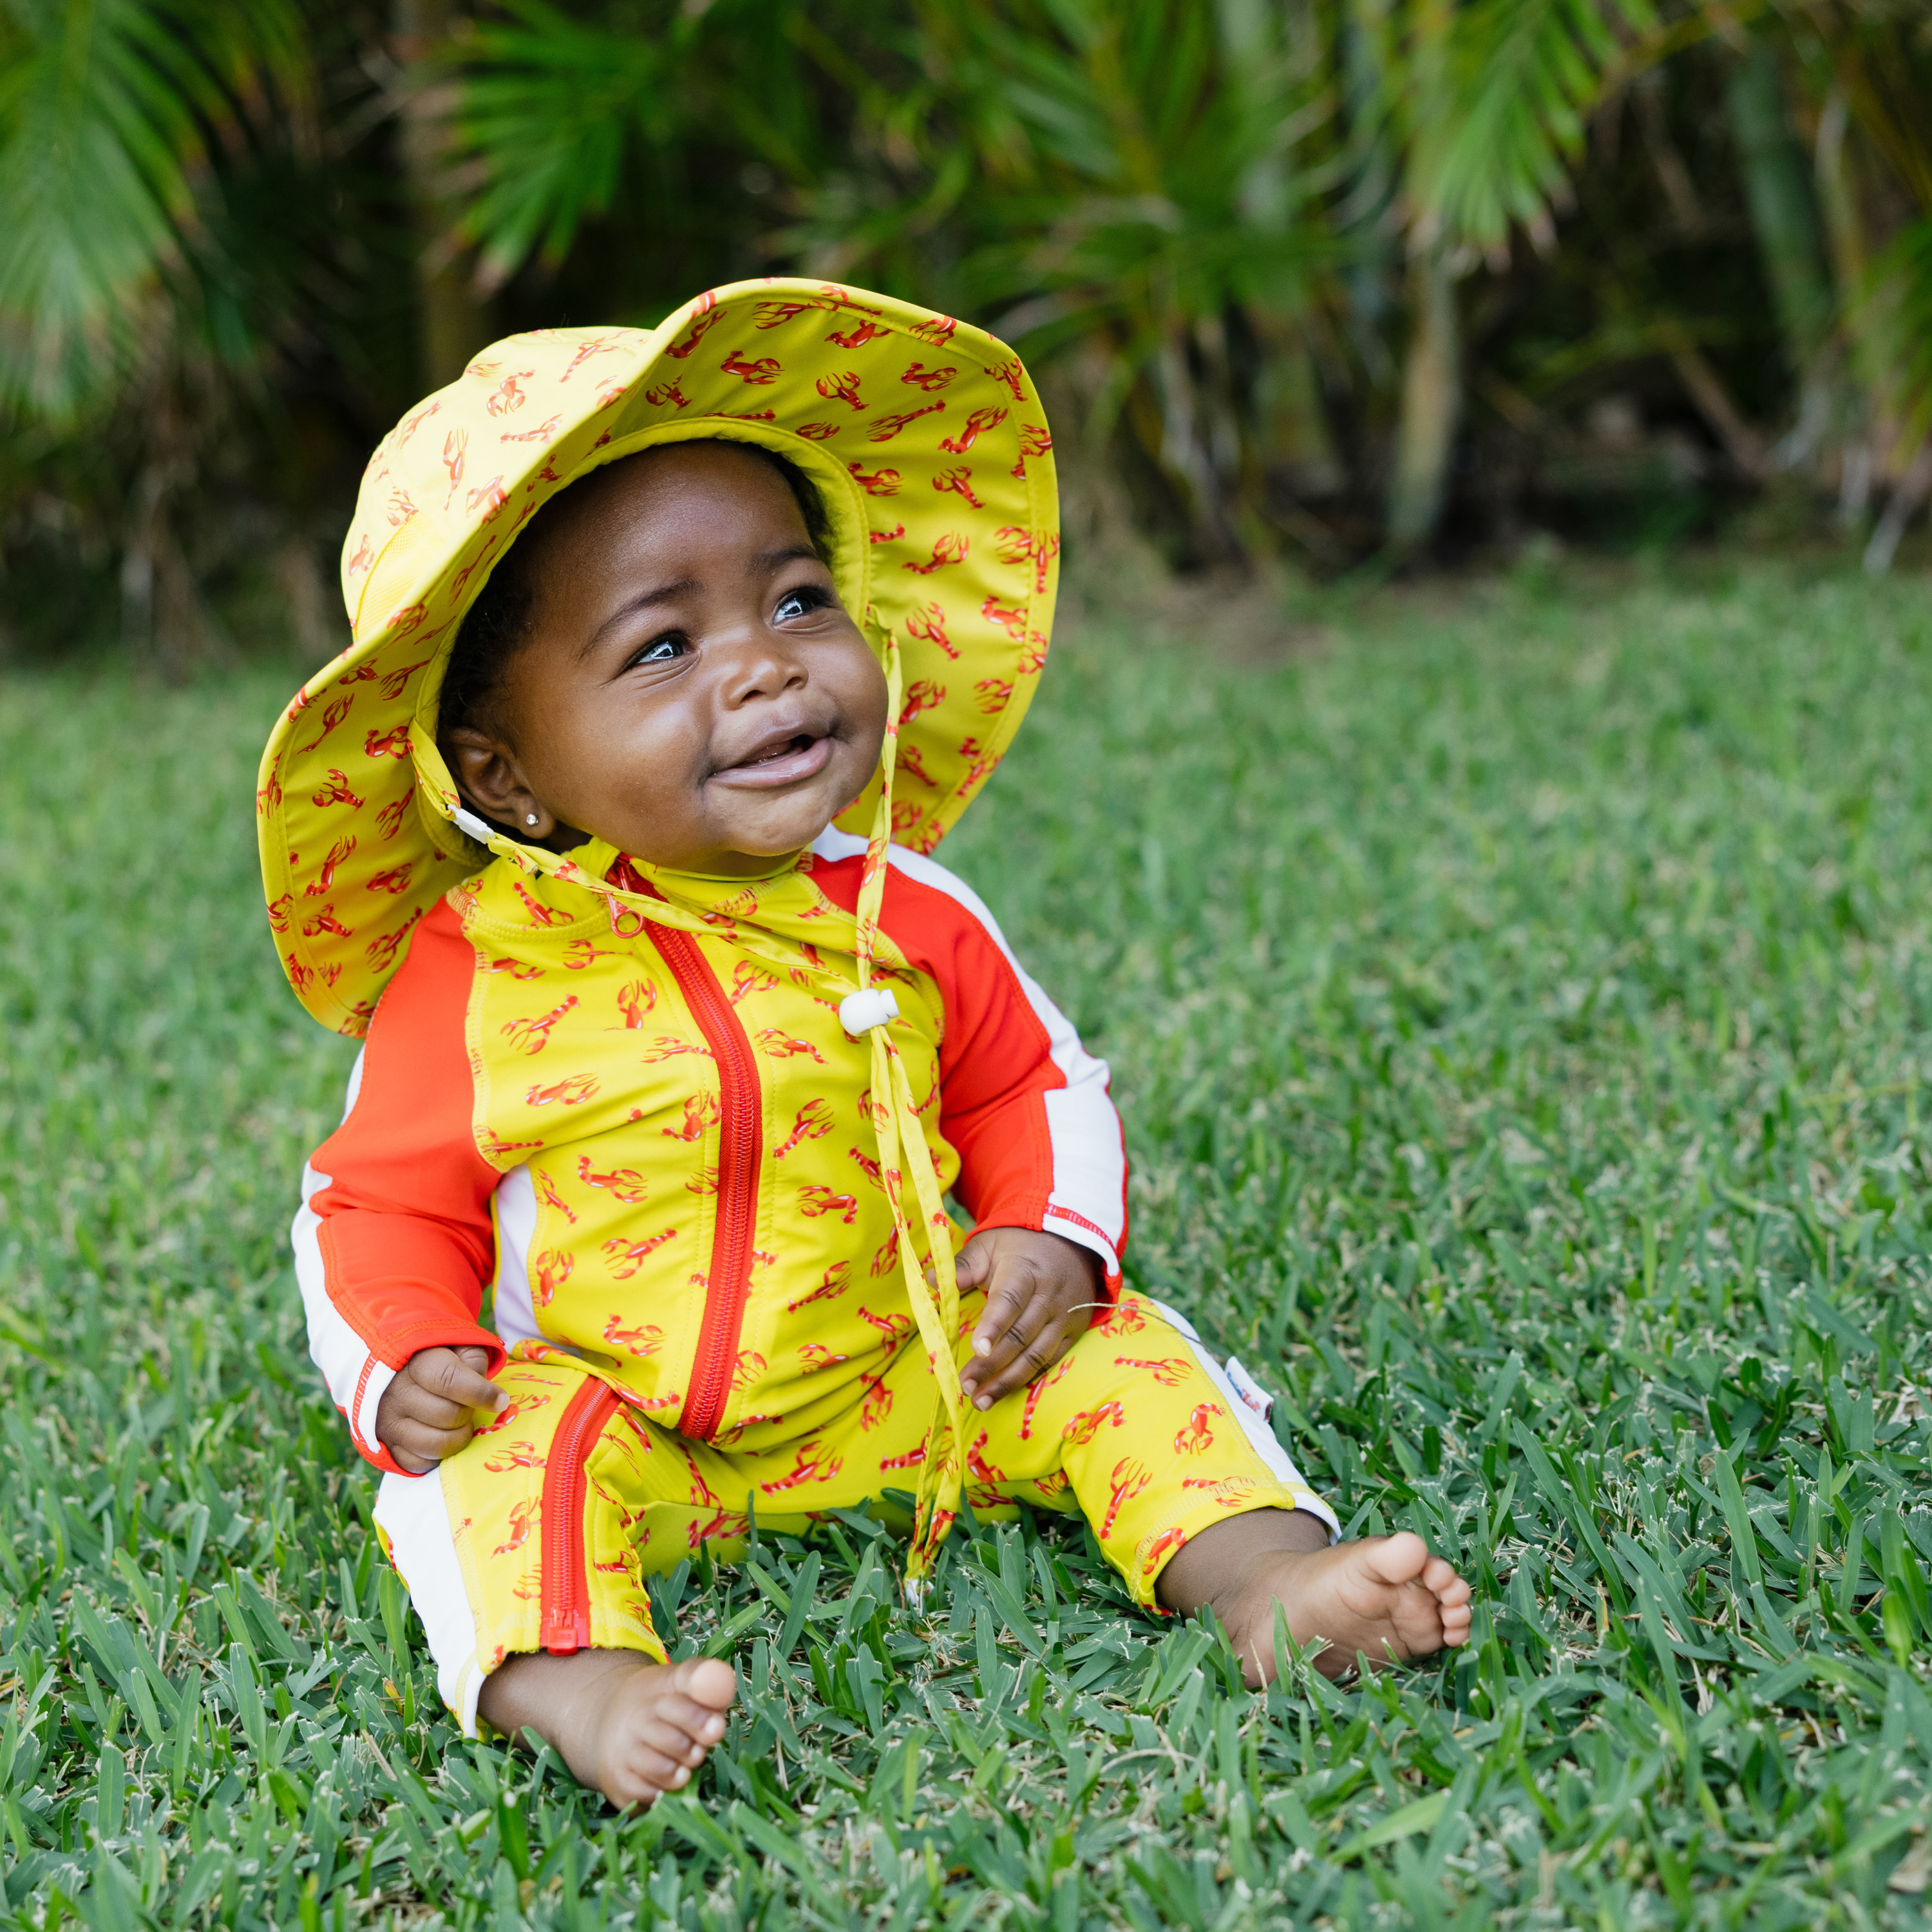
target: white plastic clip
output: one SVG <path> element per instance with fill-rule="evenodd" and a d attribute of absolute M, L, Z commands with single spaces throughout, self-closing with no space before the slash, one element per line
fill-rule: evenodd
<path fill-rule="evenodd" d="M 840 1022 L 846 1033 L 856 1037 L 900 1016 L 896 994 L 891 989 L 876 987 L 852 992 L 842 1000 L 838 1011 Z"/>
<path fill-rule="evenodd" d="M 473 839 L 487 846 L 496 835 L 495 830 L 478 816 L 466 808 L 459 807 L 452 813 L 452 821 L 459 830 Z"/>

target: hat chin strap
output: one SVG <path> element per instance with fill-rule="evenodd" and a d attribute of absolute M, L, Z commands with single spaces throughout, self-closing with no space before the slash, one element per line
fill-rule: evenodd
<path fill-rule="evenodd" d="M 889 712 L 882 753 L 883 784 L 864 860 L 859 898 L 856 963 L 860 991 L 842 1005 L 841 1022 L 855 1031 L 844 1010 L 864 1000 L 878 1003 L 856 1014 L 871 1036 L 872 1060 L 872 1112 L 909 1295 L 937 1384 L 937 1400 L 916 1492 L 915 1530 L 907 1575 L 908 1591 L 916 1597 L 956 1515 L 962 1473 L 964 1395 L 954 1353 L 958 1330 L 958 1297 L 949 1219 L 903 1061 L 888 1030 L 898 1006 L 891 990 L 872 988 L 874 959 L 886 876 L 902 682 L 901 652 L 896 632 L 883 626 Z M 933 1276 L 928 1281 L 906 1210 L 904 1181 L 909 1174 Z"/>
<path fill-rule="evenodd" d="M 883 782 L 864 858 L 857 905 L 856 987 L 821 965 L 812 976 L 839 995 L 838 1017 L 848 1034 L 868 1034 L 872 1062 L 869 1106 L 903 1274 L 937 1388 L 933 1422 L 926 1441 L 916 1495 L 914 1535 L 907 1570 L 908 1593 L 916 1598 L 957 1515 L 963 1472 L 964 1396 L 955 1356 L 960 1318 L 952 1228 L 904 1064 L 889 1030 L 899 1012 L 893 991 L 872 984 L 887 872 L 903 677 L 897 634 L 868 612 L 881 642 L 888 695 L 887 721 L 881 755 Z M 546 874 L 601 894 L 610 902 L 614 926 L 634 934 L 647 921 L 715 938 L 716 927 L 672 900 L 631 893 L 586 872 L 568 858 L 510 838 L 462 806 L 441 800 L 458 829 L 523 871 Z M 741 921 L 734 938 L 741 949 L 788 974 L 798 969 L 797 958 L 760 944 Z"/>

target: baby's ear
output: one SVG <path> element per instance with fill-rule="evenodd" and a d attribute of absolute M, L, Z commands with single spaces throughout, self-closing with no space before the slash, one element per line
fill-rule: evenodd
<path fill-rule="evenodd" d="M 475 726 L 454 726 L 439 736 L 439 748 L 466 801 L 487 818 L 514 824 L 514 807 L 526 790 L 512 752 L 494 734 Z"/>

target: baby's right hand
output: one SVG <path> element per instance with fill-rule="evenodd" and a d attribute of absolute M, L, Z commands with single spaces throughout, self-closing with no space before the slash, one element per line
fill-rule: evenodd
<path fill-rule="evenodd" d="M 478 1346 L 452 1348 L 440 1346 L 419 1352 L 393 1378 L 378 1404 L 376 1437 L 402 1468 L 412 1474 L 422 1474 L 466 1445 L 474 1432 L 474 1412 L 500 1410 L 508 1400 L 506 1393 L 484 1376 L 489 1353 Z"/>

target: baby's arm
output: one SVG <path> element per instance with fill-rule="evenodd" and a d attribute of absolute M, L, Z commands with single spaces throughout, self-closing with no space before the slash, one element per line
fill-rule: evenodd
<path fill-rule="evenodd" d="M 387 1400 L 398 1382 L 418 1384 L 431 1370 L 424 1358 L 470 1349 L 488 1370 L 504 1359 L 502 1345 L 479 1321 L 482 1292 L 496 1265 L 491 1200 L 502 1176 L 476 1144 L 473 1093 L 464 1029 L 476 956 L 454 914 L 440 906 L 418 923 L 404 964 L 386 991 L 373 1022 L 342 1124 L 311 1159 L 292 1237 L 314 1358 L 349 1423 L 357 1448 L 382 1469 L 420 1472 L 426 1450 L 400 1461 L 388 1444 L 389 1418 L 400 1414 L 435 1429 L 448 1418 L 418 1411 L 423 1399 L 450 1400 L 431 1388 L 405 1389 L 400 1411 Z"/>
<path fill-rule="evenodd" d="M 935 974 L 946 1008 L 940 1059 L 940 1129 L 962 1163 L 953 1190 L 979 1224 L 958 1259 L 961 1288 L 986 1288 L 988 1298 L 961 1380 L 970 1400 L 983 1409 L 1048 1370 L 1118 1291 L 1118 1251 L 1124 1240 L 1126 1164 L 1120 1123 L 1107 1093 L 1108 1067 L 1084 1050 L 1072 1024 L 1018 964 L 986 905 L 962 882 L 929 860 L 896 851 L 885 922 L 908 953 Z"/>

